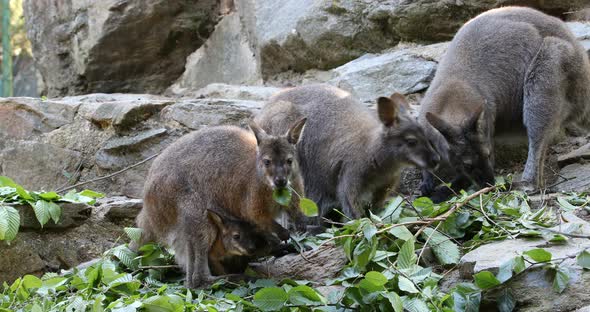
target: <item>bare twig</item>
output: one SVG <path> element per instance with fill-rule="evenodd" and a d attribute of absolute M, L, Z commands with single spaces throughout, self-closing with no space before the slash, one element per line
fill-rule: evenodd
<path fill-rule="evenodd" d="M 178 265 L 152 265 L 150 266 L 140 266 L 137 268 L 141 270 L 154 269 L 177 269 L 181 267 Z"/>
<path fill-rule="evenodd" d="M 157 153 L 139 162 L 120 170 L 111 174 L 101 177 L 86 181 L 75 184 L 74 185 L 63 188 L 56 190 L 57 194 L 58 193 L 70 190 L 80 186 L 83 185 L 99 181 L 110 178 L 117 175 L 141 165 L 154 158 L 159 154 Z"/>

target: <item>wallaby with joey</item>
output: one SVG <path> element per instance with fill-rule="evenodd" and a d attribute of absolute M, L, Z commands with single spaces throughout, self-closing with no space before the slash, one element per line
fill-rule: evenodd
<path fill-rule="evenodd" d="M 543 164 L 551 139 L 563 128 L 575 134 L 587 126 L 590 114 L 590 65 L 587 54 L 564 23 L 560 20 L 530 8 L 518 7 L 505 7 L 488 11 L 467 22 L 456 34 L 440 63 L 434 78 L 421 103 L 420 121 L 424 126 L 429 138 L 443 157 L 454 177 L 451 183 L 454 189 L 465 188 L 474 183 L 481 187 L 494 183 L 494 137 L 499 135 L 525 133 L 528 139 L 528 155 L 521 181 L 514 185 L 524 190 L 539 188 L 544 181 Z M 451 193 L 446 186 L 435 190 L 436 184 L 430 172 L 423 171 L 422 194 L 432 196 L 435 201 L 443 200 Z"/>
<path fill-rule="evenodd" d="M 304 119 L 299 121 L 281 136 L 268 135 L 254 123 L 250 124 L 251 131 L 232 126 L 211 127 L 185 135 L 167 148 L 155 159 L 149 171 L 144 191 L 144 206 L 137 219 L 139 227 L 143 229 L 146 238 L 167 244 L 175 250 L 176 261 L 185 269 L 187 286 L 192 287 L 209 284 L 218 278 L 210 275 L 208 257 L 218 231 L 215 223 L 210 222 L 209 209 L 252 224 L 262 233 L 274 233 L 282 240 L 289 239 L 289 232 L 274 220 L 284 209 L 293 220 L 304 228 L 305 220 L 298 207 L 298 200 L 294 197 L 289 207 L 284 207 L 275 202 L 272 196 L 274 188 L 286 187 L 293 176 L 299 174 L 294 166 L 296 154 L 295 146 L 305 123 Z"/>
<path fill-rule="evenodd" d="M 334 208 L 341 208 L 346 215 L 353 218 L 360 218 L 368 206 L 381 208 L 390 189 L 397 186 L 401 169 L 406 165 L 415 165 L 421 168 L 434 168 L 440 158 L 427 139 L 420 125 L 409 113 L 409 105 L 403 96 L 397 93 L 389 97 L 380 97 L 377 101 L 378 112 L 377 116 L 347 92 L 338 88 L 327 85 L 319 84 L 288 89 L 273 96 L 255 119 L 260 126 L 270 132 L 284 131 L 289 124 L 303 116 L 307 117 L 306 128 L 297 147 L 297 151 L 306 196 L 315 201 L 320 209 L 320 217 L 325 216 Z"/>

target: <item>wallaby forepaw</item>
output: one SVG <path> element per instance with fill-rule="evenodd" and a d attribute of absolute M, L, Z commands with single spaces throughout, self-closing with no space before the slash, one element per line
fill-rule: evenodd
<path fill-rule="evenodd" d="M 533 183 L 526 181 L 522 180 L 524 181 L 520 181 L 514 182 L 512 183 L 511 188 L 514 190 L 519 190 L 525 192 L 532 192 L 536 190 L 536 189 Z"/>
<path fill-rule="evenodd" d="M 421 194 L 421 196 L 429 196 L 434 192 L 435 188 L 436 187 L 434 183 L 426 181 L 422 181 L 419 187 Z"/>

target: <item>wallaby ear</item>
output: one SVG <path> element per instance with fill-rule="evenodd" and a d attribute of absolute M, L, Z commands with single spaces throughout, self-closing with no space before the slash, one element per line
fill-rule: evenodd
<path fill-rule="evenodd" d="M 259 145 L 261 141 L 265 139 L 268 136 L 265 131 L 261 128 L 252 120 L 250 120 L 249 123 L 249 128 L 251 129 L 255 136 L 257 141 L 258 146 Z"/>
<path fill-rule="evenodd" d="M 450 124 L 435 114 L 430 112 L 426 112 L 426 118 L 430 124 L 442 134 L 445 138 L 450 139 L 454 138 L 457 134 L 458 131 Z"/>
<path fill-rule="evenodd" d="M 304 128 L 307 118 L 305 117 L 296 122 L 289 130 L 286 135 L 289 142 L 289 143 L 293 144 L 297 144 L 300 138 Z"/>
<path fill-rule="evenodd" d="M 390 99 L 397 105 L 407 111 L 411 110 L 410 109 L 410 106 L 406 98 L 401 94 L 396 92 L 390 96 Z"/>
<path fill-rule="evenodd" d="M 209 219 L 221 232 L 225 232 L 226 229 L 223 218 L 220 214 L 213 210 L 209 209 L 207 209 L 207 214 Z"/>
<path fill-rule="evenodd" d="M 383 97 L 379 97 L 377 101 L 378 107 L 378 112 L 379 118 L 384 125 L 388 127 L 393 126 L 397 119 L 397 106 L 391 98 Z"/>

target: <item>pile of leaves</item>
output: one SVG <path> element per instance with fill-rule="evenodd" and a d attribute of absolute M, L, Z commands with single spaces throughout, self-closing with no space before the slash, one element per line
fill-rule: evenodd
<path fill-rule="evenodd" d="M 62 210 L 58 202 L 64 202 L 94 204 L 97 198 L 105 197 L 104 195 L 90 190 L 85 190 L 81 192 L 71 191 L 62 196 L 54 192 L 40 192 L 28 191 L 8 177 L 0 176 L 0 241 L 4 240 L 8 243 L 16 238 L 20 225 L 20 216 L 19 212 L 15 206 L 20 205 L 28 205 L 34 210 L 35 215 L 41 226 L 43 226 L 51 220 L 57 224 L 59 222 Z"/>
<path fill-rule="evenodd" d="M 394 198 L 383 211 L 358 220 L 352 220 L 329 229 L 320 235 L 294 237 L 297 246 L 309 248 L 331 245 L 344 250 L 350 261 L 337 278 L 324 283 L 335 286 L 327 293 L 325 287 L 309 281 L 287 279 L 275 281 L 266 279 L 237 283 L 221 280 L 207 289 L 188 289 L 182 286 L 183 274 L 173 267 L 173 253 L 159 246 L 151 244 L 143 246 L 137 253 L 122 245 L 107 251 L 101 260 L 86 268 L 76 269 L 60 274 L 49 273 L 40 278 L 28 275 L 4 286 L 0 296 L 0 311 L 234 311 L 354 311 L 478 311 L 484 293 L 510 281 L 514 277 L 531 268 L 542 267 L 553 274 L 555 292 L 562 292 L 569 283 L 568 271 L 560 265 L 564 260 L 555 258 L 549 252 L 540 248 L 527 251 L 502 265 L 497 275 L 484 271 L 474 275 L 473 283 L 461 283 L 443 292 L 439 284 L 444 275 L 454 269 L 462 254 L 479 245 L 497 240 L 521 237 L 538 237 L 557 244 L 568 242 L 567 233 L 556 233 L 546 230 L 558 222 L 557 214 L 549 207 L 532 210 L 524 193 L 504 190 L 502 185 L 482 191 L 459 194 L 447 202 L 435 204 L 426 197 L 410 202 L 401 197 Z M 563 209 L 574 209 L 587 204 L 589 197 L 584 194 L 573 194 L 560 199 Z M 508 290 L 498 300 L 498 311 L 513 311 L 516 302 Z M 428 268 L 422 260 L 428 248 L 434 254 L 439 264 Z M 585 268 L 590 268 L 590 253 L 583 251 L 577 256 L 578 264 Z M 140 229 L 125 228 L 127 235 L 134 241 L 140 236 Z"/>

